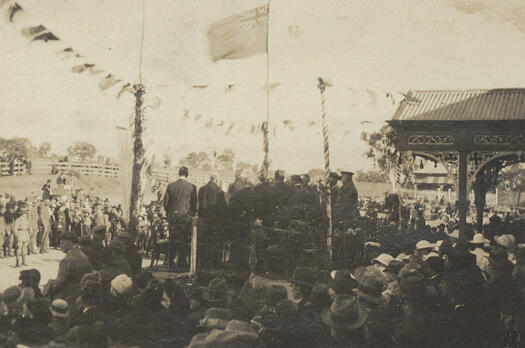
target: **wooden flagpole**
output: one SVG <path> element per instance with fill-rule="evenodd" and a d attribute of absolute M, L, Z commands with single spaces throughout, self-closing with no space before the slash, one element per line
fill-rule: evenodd
<path fill-rule="evenodd" d="M 330 261 L 331 263 L 333 260 L 333 246 L 332 235 L 333 231 L 332 213 L 331 192 L 331 188 L 329 183 L 330 169 L 330 156 L 329 147 L 328 126 L 326 105 L 326 101 L 325 90 L 327 85 L 325 81 L 320 77 L 318 79 L 318 88 L 320 89 L 321 99 L 322 128 L 323 138 L 324 168 L 325 166 L 325 182 L 327 183 L 326 194 L 326 212 L 328 220 L 327 245 Z"/>

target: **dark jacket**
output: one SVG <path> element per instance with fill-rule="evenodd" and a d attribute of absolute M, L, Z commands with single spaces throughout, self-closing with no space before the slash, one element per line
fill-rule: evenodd
<path fill-rule="evenodd" d="M 199 216 L 206 217 L 208 212 L 209 212 L 209 208 L 215 207 L 218 202 L 218 196 L 222 189 L 214 182 L 210 180 L 207 184 L 200 188 L 198 193 L 199 205 Z"/>
<path fill-rule="evenodd" d="M 196 211 L 196 187 L 181 177 L 180 179 L 168 185 L 164 199 L 164 207 L 167 213 L 168 221 L 172 223 L 178 222 L 183 218 L 195 215 Z"/>

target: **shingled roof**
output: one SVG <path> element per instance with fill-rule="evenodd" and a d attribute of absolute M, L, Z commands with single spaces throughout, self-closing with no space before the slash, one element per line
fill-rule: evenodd
<path fill-rule="evenodd" d="M 486 121 L 509 120 L 525 120 L 525 88 L 523 89 L 502 89 L 480 90 L 445 90 L 423 91 L 410 91 L 405 97 L 396 111 L 392 119 L 396 121 Z"/>

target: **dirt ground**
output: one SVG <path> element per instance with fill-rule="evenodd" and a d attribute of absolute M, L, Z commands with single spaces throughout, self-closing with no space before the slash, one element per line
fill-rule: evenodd
<path fill-rule="evenodd" d="M 19 273 L 21 270 L 35 268 L 39 270 L 41 274 L 41 286 L 47 283 L 49 279 L 56 278 L 59 262 L 64 256 L 64 252 L 57 250 L 51 250 L 48 254 L 42 254 L 30 255 L 26 257 L 26 263 L 29 265 L 17 268 L 14 267 L 16 263 L 15 257 L 4 258 L 0 259 L 0 291 L 4 291 L 8 287 L 19 284 Z"/>

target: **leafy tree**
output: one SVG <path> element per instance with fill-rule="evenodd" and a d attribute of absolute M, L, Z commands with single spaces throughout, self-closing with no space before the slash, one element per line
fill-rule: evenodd
<path fill-rule="evenodd" d="M 184 157 L 179 160 L 179 165 L 188 167 L 196 169 L 201 169 L 205 168 L 207 169 L 211 167 L 211 162 L 210 158 L 208 154 L 204 152 L 191 152 Z"/>
<path fill-rule="evenodd" d="M 96 148 L 93 145 L 86 142 L 80 141 L 76 141 L 73 145 L 68 147 L 67 150 L 68 155 L 71 157 L 76 156 L 74 157 L 78 157 L 83 161 L 89 159 L 93 159 L 97 152 Z"/>
<path fill-rule="evenodd" d="M 233 170 L 233 167 L 235 159 L 235 155 L 232 149 L 228 148 L 224 150 L 222 154 L 218 154 L 215 156 L 216 164 L 216 169 L 229 170 L 229 171 Z"/>
<path fill-rule="evenodd" d="M 29 158 L 32 151 L 33 147 L 29 139 L 25 138 L 16 137 L 10 139 L 0 138 L 0 156 L 5 160 L 11 162 L 15 160 L 25 160 Z"/>
<path fill-rule="evenodd" d="M 362 171 L 364 170 L 357 170 L 355 174 L 355 177 L 356 181 L 365 182 L 372 182 L 377 183 L 382 182 L 386 182 L 388 181 L 388 177 L 387 177 L 382 173 L 376 170 Z"/>
<path fill-rule="evenodd" d="M 38 149 L 38 152 L 41 157 L 47 157 L 51 150 L 51 144 L 48 142 L 44 142 L 42 143 L 41 143 Z"/>
<path fill-rule="evenodd" d="M 525 164 L 520 163 L 520 164 L 513 165 L 505 168 L 499 173 L 498 178 L 498 185 L 504 187 L 517 193 L 517 201 L 516 206 L 520 206 L 521 200 L 521 195 L 524 190 L 525 192 Z"/>
<path fill-rule="evenodd" d="M 240 161 L 242 162 L 237 162 L 235 168 L 240 171 L 251 171 L 252 169 L 252 165 L 248 163 L 244 162 Z"/>
<path fill-rule="evenodd" d="M 396 185 L 398 182 L 403 188 L 408 183 L 411 175 L 415 167 L 415 159 L 407 152 L 399 152 L 395 146 L 397 138 L 397 133 L 389 125 L 385 125 L 377 132 L 362 132 L 361 139 L 366 142 L 369 148 L 365 156 L 373 160 L 376 169 L 383 175 L 387 177 L 392 185 L 393 192 L 396 192 Z M 399 183 L 397 173 L 399 175 Z"/>
<path fill-rule="evenodd" d="M 319 182 L 317 181 L 322 180 L 324 179 L 326 175 L 324 170 L 317 168 L 313 168 L 315 169 L 312 169 L 307 173 L 310 177 L 311 182 L 314 183 Z"/>

